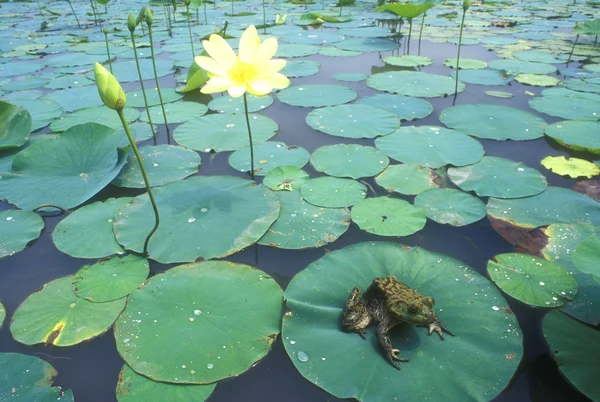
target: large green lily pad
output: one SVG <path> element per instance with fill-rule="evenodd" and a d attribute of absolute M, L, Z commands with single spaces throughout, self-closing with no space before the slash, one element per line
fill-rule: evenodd
<path fill-rule="evenodd" d="M 514 245 L 525 232 L 530 229 L 554 223 L 589 223 L 600 226 L 600 204 L 592 199 L 573 190 L 557 187 L 549 187 L 544 192 L 530 197 L 515 199 L 504 199 L 490 198 L 487 204 L 487 213 L 492 225 L 496 231 L 510 243 Z"/>
<path fill-rule="evenodd" d="M 350 105 L 342 105 L 322 108 L 314 110 L 307 115 L 306 120 L 307 124 L 316 130 L 335 136 L 349 138 L 373 138 L 389 134 L 395 130 L 400 126 L 400 122 L 397 116 L 387 110 L 364 104 L 354 104 Z"/>
<path fill-rule="evenodd" d="M 550 88 L 541 92 L 543 96 L 534 98 L 529 101 L 529 105 L 538 112 L 571 120 L 588 120 L 597 121 L 600 114 L 600 94 L 588 93 L 575 91 L 563 88 Z"/>
<path fill-rule="evenodd" d="M 284 318 L 282 333 L 283 343 L 293 363 L 304 377 L 339 398 L 354 398 L 366 402 L 388 400 L 392 401 L 401 394 L 406 401 L 492 400 L 508 385 L 522 357 L 522 337 L 518 323 L 501 294 L 492 284 L 473 269 L 450 257 L 418 248 L 413 248 L 394 243 L 370 242 L 356 244 L 328 253 L 295 276 L 288 286 L 285 295 L 289 312 Z M 447 336 L 443 343 L 436 334 L 427 337 L 427 329 L 409 325 L 397 326 L 389 332 L 393 346 L 401 350 L 400 356 L 410 359 L 399 372 L 384 359 L 377 344 L 374 328 L 368 329 L 366 341 L 356 334 L 342 331 L 340 323 L 344 304 L 355 285 L 364 291 L 374 278 L 392 275 L 408 286 L 435 299 L 435 310 L 442 323 L 455 333 L 455 337 Z"/>
<path fill-rule="evenodd" d="M 356 91 L 352 88 L 340 85 L 309 84 L 309 85 L 292 86 L 281 91 L 277 94 L 279 100 L 284 103 L 294 106 L 309 107 L 321 107 L 338 105 L 346 103 L 356 99 L 357 95 Z"/>
<path fill-rule="evenodd" d="M 303 199 L 311 204 L 322 207 L 329 208 L 338 208 L 351 206 L 364 199 L 367 193 L 366 186 L 355 180 L 333 177 L 324 176 L 310 180 L 301 187 L 301 194 Z"/>
<path fill-rule="evenodd" d="M 600 123 L 596 121 L 567 120 L 548 125 L 545 129 L 545 134 L 566 147 L 578 151 L 585 151 L 600 155 Z"/>
<path fill-rule="evenodd" d="M 575 250 L 572 256 L 573 262 L 577 269 L 582 272 L 587 274 L 591 274 L 600 280 L 600 266 L 598 263 L 600 260 L 600 238 L 597 236 L 591 236 L 581 242 Z"/>
<path fill-rule="evenodd" d="M 102 303 L 93 303 L 76 296 L 73 290 L 74 276 L 67 276 L 52 281 L 44 285 L 41 290 L 29 296 L 18 308 L 14 314 L 10 328 L 11 333 L 15 340 L 26 345 L 44 344 L 64 347 L 77 344 L 106 332 L 117 318 L 125 306 L 125 299 Z"/>
<path fill-rule="evenodd" d="M 404 163 L 415 163 L 426 167 L 437 168 L 449 164 L 456 166 L 470 165 L 479 161 L 484 156 L 484 149 L 478 141 L 460 132 L 435 126 L 402 127 L 391 134 L 374 140 L 376 147 L 384 152 L 391 158 Z"/>
<path fill-rule="evenodd" d="M 154 381 L 137 373 L 125 364 L 119 374 L 116 392 L 118 402 L 158 401 L 186 401 L 203 402 L 211 395 L 217 383 L 202 385 L 191 385 L 173 384 L 162 382 Z"/>
<path fill-rule="evenodd" d="M 454 184 L 466 191 L 474 191 L 480 196 L 488 196 L 498 198 L 518 198 L 530 196 L 541 193 L 547 188 L 547 180 L 538 170 L 527 167 L 525 164 L 503 158 L 484 156 L 480 161 L 472 165 L 461 167 L 452 167 L 448 169 L 447 174 Z"/>
<path fill-rule="evenodd" d="M 115 111 L 104 106 L 97 106 L 78 110 L 70 114 L 66 114 L 59 118 L 54 120 L 50 125 L 50 129 L 54 132 L 60 132 L 65 131 L 74 126 L 91 122 L 101 124 L 116 130 L 122 128 L 122 124 L 120 119 Z M 134 108 L 127 107 L 122 110 L 128 123 L 132 123 L 140 117 L 140 111 Z"/>
<path fill-rule="evenodd" d="M 422 99 L 402 95 L 384 94 L 377 94 L 369 97 L 361 97 L 357 102 L 361 104 L 366 104 L 387 110 L 397 115 L 402 120 L 407 120 L 407 121 L 424 118 L 433 112 L 433 106 L 428 102 Z"/>
<path fill-rule="evenodd" d="M 303 170 L 295 166 L 279 166 L 269 171 L 265 176 L 262 184 L 270 188 L 274 191 L 293 191 L 300 188 L 305 183 L 310 180 L 310 176 Z"/>
<path fill-rule="evenodd" d="M 0 197 L 23 209 L 32 209 L 42 204 L 52 204 L 68 209 L 78 206 L 96 194 L 116 177 L 126 160 L 126 153 L 118 150 L 115 143 L 114 129 L 94 123 L 87 123 L 70 128 L 57 138 L 38 141 L 17 154 L 13 160 L 12 171 L 0 175 Z"/>
<path fill-rule="evenodd" d="M 541 307 L 558 307 L 563 305 L 566 301 L 574 299 L 577 292 L 577 283 L 572 274 L 553 262 L 540 258 L 523 254 L 506 253 L 495 256 L 492 260 L 488 261 L 487 270 L 490 277 L 505 293 L 526 304 Z"/>
<path fill-rule="evenodd" d="M 367 80 L 367 85 L 372 88 L 379 90 L 408 96 L 423 97 L 438 97 L 455 93 L 455 80 L 449 77 L 420 72 L 402 71 L 390 71 L 371 75 Z M 459 93 L 465 90 L 465 83 L 459 82 L 458 89 Z"/>
<path fill-rule="evenodd" d="M 518 109 L 506 106 L 483 104 L 469 104 L 450 107 L 443 110 L 440 115 L 440 121 L 449 127 L 458 131 L 481 138 L 499 140 L 529 140 L 542 137 L 547 123 L 542 119 L 528 112 Z"/>
<path fill-rule="evenodd" d="M 215 98 L 209 102 L 208 106 L 210 109 L 219 113 L 244 113 L 244 105 L 242 97 L 234 98 L 228 95 Z M 259 96 L 248 95 L 247 97 L 249 113 L 260 111 L 267 108 L 274 102 L 273 97 L 267 95 L 258 97 Z"/>
<path fill-rule="evenodd" d="M 283 310 L 281 288 L 272 278 L 263 272 L 245 265 L 222 261 L 210 261 L 179 266 L 153 277 L 129 296 L 127 306 L 115 326 L 115 337 L 118 351 L 130 367 L 140 374 L 157 381 L 193 384 L 206 384 L 242 373 L 267 354 L 280 329 Z"/>
<path fill-rule="evenodd" d="M 86 300 L 97 303 L 103 303 L 119 299 L 126 296 L 146 280 L 149 273 L 149 265 L 147 260 L 134 255 L 128 255 L 123 257 L 115 256 L 95 264 L 83 266 L 74 276 L 74 291 L 77 296 Z"/>
<path fill-rule="evenodd" d="M 62 401 L 64 402 L 73 401 L 73 395 L 71 390 L 62 391 L 60 387 L 52 387 L 51 385 L 58 374 L 52 365 L 37 357 L 15 353 L 0 353 L 0 365 L 3 369 L 0 378 L 0 400 L 5 401 L 32 401 L 39 402 Z"/>
<path fill-rule="evenodd" d="M 499 70 L 504 70 L 516 74 L 551 74 L 556 72 L 557 68 L 550 64 L 517 60 L 496 59 L 489 62 L 488 67 Z"/>
<path fill-rule="evenodd" d="M 384 188 L 388 191 L 409 195 L 415 195 L 432 188 L 439 188 L 441 185 L 441 177 L 432 169 L 424 167 L 417 164 L 401 164 L 389 166 L 375 178 L 376 183 Z"/>
<path fill-rule="evenodd" d="M 428 218 L 441 224 L 447 224 L 458 227 L 467 225 L 478 221 L 482 219 L 486 216 L 486 211 L 485 204 L 477 198 L 471 195 L 455 189 L 439 188 L 432 188 L 419 193 L 415 198 L 414 202 L 415 206 L 422 208 Z"/>
<path fill-rule="evenodd" d="M 275 194 L 264 186 L 257 186 L 254 182 L 231 176 L 195 176 L 183 181 L 171 183 L 153 190 L 161 219 L 161 224 L 151 239 L 148 248 L 150 258 L 163 263 L 182 262 L 192 262 L 200 258 L 208 259 L 230 255 L 256 242 L 267 230 L 279 215 L 279 203 Z M 121 208 L 115 216 L 114 229 L 118 242 L 131 251 L 141 252 L 146 237 L 154 225 L 152 206 L 146 193 L 137 197 L 130 203 Z"/>
<path fill-rule="evenodd" d="M 545 316 L 543 324 L 543 331 L 559 369 L 571 384 L 591 400 L 597 400 L 600 396 L 600 386 L 594 368 L 600 364 L 600 331 L 575 320 L 558 311 L 551 311 Z"/>
<path fill-rule="evenodd" d="M 44 226 L 44 222 L 39 215 L 31 211 L 13 210 L 0 211 L 0 258 L 8 257 L 21 251 L 26 247 L 28 243 L 38 238 Z"/>
<path fill-rule="evenodd" d="M 352 208 L 351 215 L 352 221 L 358 225 L 362 230 L 382 236 L 409 236 L 423 229 L 426 223 L 426 216 L 424 212 L 421 208 L 415 206 L 404 200 L 386 197 L 378 197 L 374 198 L 368 198 L 358 203 Z"/>
<path fill-rule="evenodd" d="M 170 124 L 187 122 L 203 116 L 208 110 L 207 106 L 198 102 L 176 102 L 163 105 L 167 116 L 167 120 Z M 149 111 L 154 124 L 164 124 L 163 108 L 159 105 L 149 107 Z M 146 112 L 140 115 L 140 121 L 149 122 Z"/>
<path fill-rule="evenodd" d="M 320 171 L 332 176 L 341 177 L 349 177 L 355 179 L 374 176 L 379 173 L 389 165 L 389 158 L 382 152 L 374 147 L 351 144 L 335 144 L 321 147 L 314 151 L 311 157 L 311 163 L 316 170 Z"/>
<path fill-rule="evenodd" d="M 282 191 L 277 192 L 281 205 L 281 211 L 279 217 L 258 242 L 260 244 L 285 249 L 299 249 L 321 247 L 336 240 L 348 230 L 350 222 L 350 214 L 347 208 L 324 208 L 315 206 L 304 201 L 300 194 L 300 190 Z"/>
<path fill-rule="evenodd" d="M 304 148 L 297 146 L 288 146 L 284 143 L 280 142 L 265 142 L 254 146 L 254 174 L 261 176 L 265 175 L 271 170 L 279 166 L 294 166 L 301 168 L 309 162 L 310 154 Z M 232 153 L 229 158 L 229 164 L 238 171 L 243 172 L 249 172 L 251 168 L 250 150 L 250 146 L 245 146 Z"/>
<path fill-rule="evenodd" d="M 32 119 L 30 114 L 25 108 L 11 104 L 6 102 L 0 101 L 0 150 L 5 149 L 18 147 L 24 144 L 28 139 L 32 126 Z"/>
<path fill-rule="evenodd" d="M 41 99 L 16 99 L 11 101 L 13 104 L 21 106 L 28 110 L 32 119 L 32 124 L 31 131 L 36 131 L 48 125 L 55 119 L 62 115 L 63 111 L 60 105 L 50 99 L 45 98 Z"/>

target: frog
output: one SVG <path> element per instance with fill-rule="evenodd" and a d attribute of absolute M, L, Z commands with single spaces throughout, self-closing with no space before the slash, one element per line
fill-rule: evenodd
<path fill-rule="evenodd" d="M 366 329 L 376 323 L 377 327 L 376 331 L 378 343 L 383 352 L 386 359 L 397 369 L 401 368 L 399 362 L 407 362 L 410 360 L 399 356 L 400 350 L 393 347 L 388 334 L 389 330 L 399 324 L 406 323 L 429 327 L 428 336 L 435 331 L 443 341 L 445 332 L 452 336 L 456 336 L 444 326 L 434 312 L 434 299 L 429 296 L 425 296 L 401 282 L 395 276 L 391 275 L 386 277 L 375 278 L 362 296 L 359 287 L 354 287 L 344 307 L 342 321 L 343 326 L 345 330 L 356 333 L 366 340 Z"/>

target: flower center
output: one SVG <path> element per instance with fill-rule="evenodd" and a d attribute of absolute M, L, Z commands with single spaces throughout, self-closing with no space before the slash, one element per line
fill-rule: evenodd
<path fill-rule="evenodd" d="M 238 85 L 245 85 L 253 78 L 257 75 L 257 72 L 255 66 L 246 62 L 238 61 L 235 65 L 229 72 L 229 79 Z"/>

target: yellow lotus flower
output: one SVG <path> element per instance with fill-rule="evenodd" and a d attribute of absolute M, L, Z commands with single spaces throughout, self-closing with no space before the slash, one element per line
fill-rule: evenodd
<path fill-rule="evenodd" d="M 207 94 L 227 91 L 233 97 L 241 97 L 246 91 L 255 96 L 262 96 L 268 94 L 274 89 L 281 89 L 287 87 L 290 83 L 289 79 L 278 72 L 287 65 L 285 60 L 271 58 L 276 54 L 278 44 L 276 38 L 270 38 L 261 43 L 255 27 L 251 25 L 243 33 L 239 42 L 239 52 L 237 56 L 227 42 L 221 37 L 215 34 L 211 35 L 208 41 L 203 41 L 204 49 L 211 57 L 201 56 L 195 57 L 195 62 L 202 68 L 208 72 L 209 80 L 200 92 Z"/>

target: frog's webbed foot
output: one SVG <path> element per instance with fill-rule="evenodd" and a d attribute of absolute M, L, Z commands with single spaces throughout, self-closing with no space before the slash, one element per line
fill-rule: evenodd
<path fill-rule="evenodd" d="M 428 335 L 431 335 L 434 331 L 439 334 L 440 338 L 444 341 L 444 336 L 443 331 L 447 333 L 452 336 L 455 336 L 455 334 L 449 330 L 438 320 L 437 320 L 430 324 L 429 325 L 429 330 Z"/>
<path fill-rule="evenodd" d="M 377 330 L 377 336 L 378 342 L 380 346 L 383 350 L 386 358 L 394 367 L 400 370 L 401 368 L 398 362 L 408 362 L 410 359 L 398 357 L 400 350 L 393 348 L 390 340 L 387 334 L 388 329 L 388 325 L 384 322 L 378 325 Z"/>

